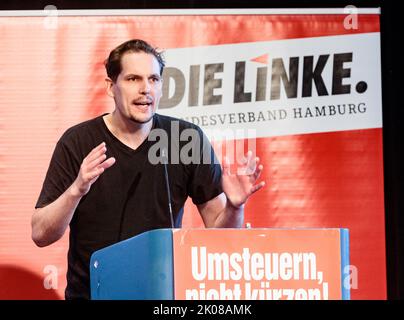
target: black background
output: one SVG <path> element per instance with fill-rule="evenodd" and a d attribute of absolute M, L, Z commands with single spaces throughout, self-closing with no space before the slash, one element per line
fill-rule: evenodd
<path fill-rule="evenodd" d="M 386 258 L 388 299 L 404 299 L 404 293 L 404 181 L 403 170 L 404 160 L 401 148 L 402 127 L 400 125 L 403 118 L 403 110 L 404 106 L 400 94 L 403 90 L 399 86 L 404 84 L 402 77 L 402 54 L 400 50 L 404 38 L 401 25 L 404 20 L 404 15 L 399 8 L 398 1 L 367 1 L 353 0 L 349 1 L 337 0 L 308 1 L 304 0 L 291 1 L 287 0 L 247 0 L 214 0 L 160 0 L 156 1 L 150 0 L 128 0 L 68 1 L 53 0 L 43 1 L 19 1 L 1 0 L 0 5 L 0 10 L 42 10 L 47 5 L 55 5 L 58 10 L 67 9 L 135 9 L 198 8 L 342 8 L 348 5 L 353 5 L 359 8 L 381 8 L 381 36 L 382 70 L 383 122 L 384 170 L 385 194 L 386 244 L 387 260 Z"/>

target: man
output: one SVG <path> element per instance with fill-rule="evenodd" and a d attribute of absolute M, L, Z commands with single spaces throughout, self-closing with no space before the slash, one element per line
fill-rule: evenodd
<path fill-rule="evenodd" d="M 249 196 L 262 187 L 265 183 L 255 184 L 262 170 L 262 165 L 258 165 L 259 158 L 252 159 L 249 153 L 246 168 L 252 169 L 250 175 L 231 175 L 228 162 L 224 166 L 223 176 L 220 167 L 214 160 L 207 164 L 202 162 L 187 164 L 179 163 L 165 166 L 151 163 L 149 152 L 154 143 L 148 138 L 153 130 L 163 130 L 168 133 L 175 122 L 181 132 L 186 129 L 195 130 L 200 137 L 204 137 L 200 128 L 188 122 L 156 114 L 156 110 L 162 94 L 162 76 L 164 62 L 159 52 L 142 40 L 131 40 L 120 45 L 111 52 L 106 62 L 107 78 L 107 94 L 115 100 L 115 108 L 113 112 L 79 124 L 67 130 L 57 143 L 32 219 L 32 239 L 39 247 L 48 246 L 62 237 L 68 225 L 70 226 L 66 299 L 89 298 L 89 263 L 91 254 L 97 250 L 145 231 L 153 229 L 171 227 L 166 184 L 169 180 L 173 216 L 176 228 L 181 225 L 183 206 L 189 195 L 197 206 L 206 227 L 241 227 L 243 223 L 243 207 Z M 211 145 L 204 143 L 199 150 L 203 153 L 211 150 Z M 177 141 L 176 148 L 181 148 L 183 142 Z M 169 145 L 167 151 L 175 146 Z M 168 169 L 166 177 L 164 169 Z"/>

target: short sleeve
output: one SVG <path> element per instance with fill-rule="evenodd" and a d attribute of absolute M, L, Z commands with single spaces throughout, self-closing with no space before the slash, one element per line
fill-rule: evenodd
<path fill-rule="evenodd" d="M 46 206 L 54 201 L 67 190 L 77 177 L 81 163 L 73 149 L 74 144 L 71 142 L 72 136 L 65 133 L 58 142 L 54 150 L 46 175 L 39 197 L 35 206 L 35 208 L 40 208 Z"/>
<path fill-rule="evenodd" d="M 189 195 L 195 205 L 200 205 L 214 198 L 223 192 L 221 182 L 222 171 L 221 166 L 216 156 L 213 148 L 209 141 L 200 128 L 198 128 L 202 142 L 201 147 L 200 159 L 199 163 L 193 165 L 193 170 L 189 188 Z"/>

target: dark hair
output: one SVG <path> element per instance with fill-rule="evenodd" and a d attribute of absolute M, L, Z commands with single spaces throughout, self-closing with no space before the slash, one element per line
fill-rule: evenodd
<path fill-rule="evenodd" d="M 105 66 L 108 77 L 112 79 L 114 83 L 122 70 L 121 64 L 121 60 L 123 55 L 128 52 L 143 52 L 148 54 L 152 54 L 157 60 L 160 66 L 160 75 L 162 75 L 165 64 L 162 53 L 157 51 L 158 50 L 145 41 L 138 39 L 134 39 L 125 42 L 120 45 L 111 51 L 107 60 L 105 60 Z"/>

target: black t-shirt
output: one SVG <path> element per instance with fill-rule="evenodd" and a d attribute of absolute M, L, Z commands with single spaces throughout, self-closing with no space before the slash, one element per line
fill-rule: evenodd
<path fill-rule="evenodd" d="M 66 299 L 83 298 L 90 298 L 89 263 L 91 254 L 95 251 L 146 231 L 154 229 L 171 227 L 164 167 L 161 163 L 153 164 L 148 161 L 149 149 L 154 150 L 157 142 L 147 139 L 135 150 L 125 145 L 110 132 L 101 116 L 69 128 L 59 140 L 55 148 L 36 207 L 43 207 L 56 200 L 73 182 L 77 177 L 82 161 L 94 147 L 105 141 L 107 148 L 107 157 L 115 157 L 116 163 L 104 172 L 92 186 L 89 192 L 81 199 L 70 224 Z M 221 168 L 216 159 L 212 148 L 199 127 L 182 120 L 156 114 L 153 119 L 153 129 L 162 129 L 168 134 L 168 156 L 170 160 L 167 166 L 172 203 L 172 210 L 176 227 L 181 226 L 184 203 L 189 195 L 195 204 L 202 204 L 212 199 L 221 193 Z M 189 146 L 190 138 L 177 140 L 175 131 L 180 134 L 186 129 L 195 129 L 199 136 L 201 144 L 196 155 L 201 157 L 201 163 L 186 164 L 182 163 L 174 164 L 182 147 Z M 210 152 L 210 165 L 202 155 Z"/>

